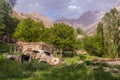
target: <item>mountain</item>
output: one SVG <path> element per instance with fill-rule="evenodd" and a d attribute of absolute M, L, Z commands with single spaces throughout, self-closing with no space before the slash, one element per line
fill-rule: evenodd
<path fill-rule="evenodd" d="M 86 27 L 92 24 L 93 23 L 95 23 L 98 19 L 97 18 L 97 14 L 100 12 L 93 12 L 89 11 L 87 12 L 82 15 L 77 19 L 74 21 L 79 24 L 80 23 L 84 26 Z"/>
<path fill-rule="evenodd" d="M 23 20 L 21 19 L 31 18 L 36 21 L 39 22 L 37 21 L 42 21 L 46 28 L 47 26 L 47 28 L 51 27 L 51 26 L 54 22 L 45 16 L 41 14 L 33 12 L 29 13 L 26 14 L 14 11 L 13 12 L 13 16 L 17 17 L 18 19 Z"/>
<path fill-rule="evenodd" d="M 115 4 L 114 8 L 115 7 L 119 12 L 120 10 L 120 0 Z"/>
<path fill-rule="evenodd" d="M 72 19 L 62 18 L 55 21 L 59 23 L 60 22 L 65 23 L 71 25 L 76 28 L 79 27 L 80 27 L 85 31 L 88 33 L 94 33 L 96 28 L 97 28 L 97 23 L 101 20 L 104 15 L 104 12 L 100 12 L 96 11 L 95 12 L 90 11 L 86 12 L 79 17 L 80 18 L 74 19 Z M 92 29 L 93 26 L 93 31 Z M 90 29 L 90 30 L 89 31 L 89 29 Z"/>
<path fill-rule="evenodd" d="M 97 22 L 90 25 L 90 26 L 83 30 L 89 35 L 92 35 L 96 32 L 97 28 L 97 26 L 99 22 Z"/>
<path fill-rule="evenodd" d="M 83 14 L 78 18 L 76 19 L 72 19 L 62 18 L 58 20 L 54 21 L 41 14 L 33 12 L 29 13 L 24 14 L 26 13 L 22 13 L 14 11 L 13 12 L 13 16 L 17 17 L 18 19 L 23 20 L 21 19 L 31 18 L 36 21 L 42 21 L 45 26 L 45 27 L 50 28 L 53 23 L 55 22 L 62 23 L 60 22 L 68 24 L 74 27 L 75 28 L 81 27 L 84 31 L 91 35 L 92 34 L 94 34 L 96 30 L 98 22 L 100 21 L 104 14 L 105 13 L 96 11 L 95 12 L 89 11 Z"/>
<path fill-rule="evenodd" d="M 97 18 L 99 19 L 98 22 L 96 22 L 92 24 L 84 30 L 86 31 L 86 32 L 91 35 L 92 33 L 93 35 L 96 31 L 98 23 L 102 18 L 104 16 L 105 12 L 100 12 L 102 13 L 99 13 Z M 110 9 L 115 8 L 120 12 L 120 0 L 115 4 L 114 3 L 113 7 L 110 7 L 112 8 Z"/>

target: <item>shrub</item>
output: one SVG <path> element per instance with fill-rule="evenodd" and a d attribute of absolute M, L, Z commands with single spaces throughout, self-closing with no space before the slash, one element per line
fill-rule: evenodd
<path fill-rule="evenodd" d="M 14 77 L 20 78 L 22 75 L 23 69 L 21 68 L 21 64 L 17 63 L 14 61 L 13 61 L 6 59 L 0 59 L 0 79 L 4 79 L 2 80 L 9 78 L 16 78 Z"/>
<path fill-rule="evenodd" d="M 38 61 L 34 60 L 30 61 L 32 62 L 27 63 L 23 63 L 22 65 L 25 71 L 30 71 L 34 72 L 32 71 L 42 70 L 43 71 L 48 70 L 50 70 L 48 69 L 52 67 L 47 63 L 42 63 L 44 62 L 39 63 Z"/>
<path fill-rule="evenodd" d="M 80 61 L 81 60 L 85 60 L 86 58 L 86 56 L 81 54 L 79 54 Z"/>
<path fill-rule="evenodd" d="M 63 52 L 63 57 L 72 57 L 76 55 L 74 52 L 68 52 L 70 51 L 66 52 Z"/>

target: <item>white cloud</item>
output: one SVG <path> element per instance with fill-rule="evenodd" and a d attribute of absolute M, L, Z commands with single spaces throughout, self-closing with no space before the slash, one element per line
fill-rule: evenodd
<path fill-rule="evenodd" d="M 69 5 L 71 6 L 68 6 L 68 8 L 70 11 L 77 10 L 78 10 L 78 7 L 73 5 Z"/>
<path fill-rule="evenodd" d="M 76 12 L 75 13 L 77 12 L 79 15 L 81 13 L 83 9 L 82 10 L 81 6 L 70 5 L 69 7 L 68 5 L 68 10 L 72 12 Z M 72 14 L 72 13 L 71 12 L 71 14 Z"/>

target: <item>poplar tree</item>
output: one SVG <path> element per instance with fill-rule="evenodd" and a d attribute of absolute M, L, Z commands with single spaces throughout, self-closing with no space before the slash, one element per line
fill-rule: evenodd
<path fill-rule="evenodd" d="M 120 25 L 120 14 L 117 10 L 117 8 L 116 10 L 115 8 L 110 11 L 111 12 L 106 13 L 102 20 L 99 24 L 98 27 L 97 32 L 99 32 L 103 38 L 104 52 L 105 50 L 106 56 L 115 57 L 119 57 L 120 55 L 120 29 L 119 31 Z"/>

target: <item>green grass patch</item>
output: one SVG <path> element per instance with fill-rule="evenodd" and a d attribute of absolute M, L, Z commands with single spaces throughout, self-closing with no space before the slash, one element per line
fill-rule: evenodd
<path fill-rule="evenodd" d="M 80 54 L 78 55 L 77 55 L 73 57 L 63 58 L 66 60 L 66 64 L 72 64 L 79 63 L 80 60 L 89 61 L 93 60 L 97 58 L 100 58 L 95 56 L 85 55 Z M 83 58 L 84 58 L 84 59 L 83 60 Z"/>
<path fill-rule="evenodd" d="M 86 57 L 85 60 L 89 60 L 89 61 L 93 60 L 97 58 L 97 59 L 100 58 L 100 57 L 88 55 L 83 55 Z"/>
<path fill-rule="evenodd" d="M 10 49 L 11 45 L 3 43 L 0 43 L 0 54 L 5 53 L 10 51 Z"/>
<path fill-rule="evenodd" d="M 78 63 L 80 60 L 79 56 L 76 56 L 72 57 L 64 58 L 66 62 L 66 64 L 71 64 Z"/>

